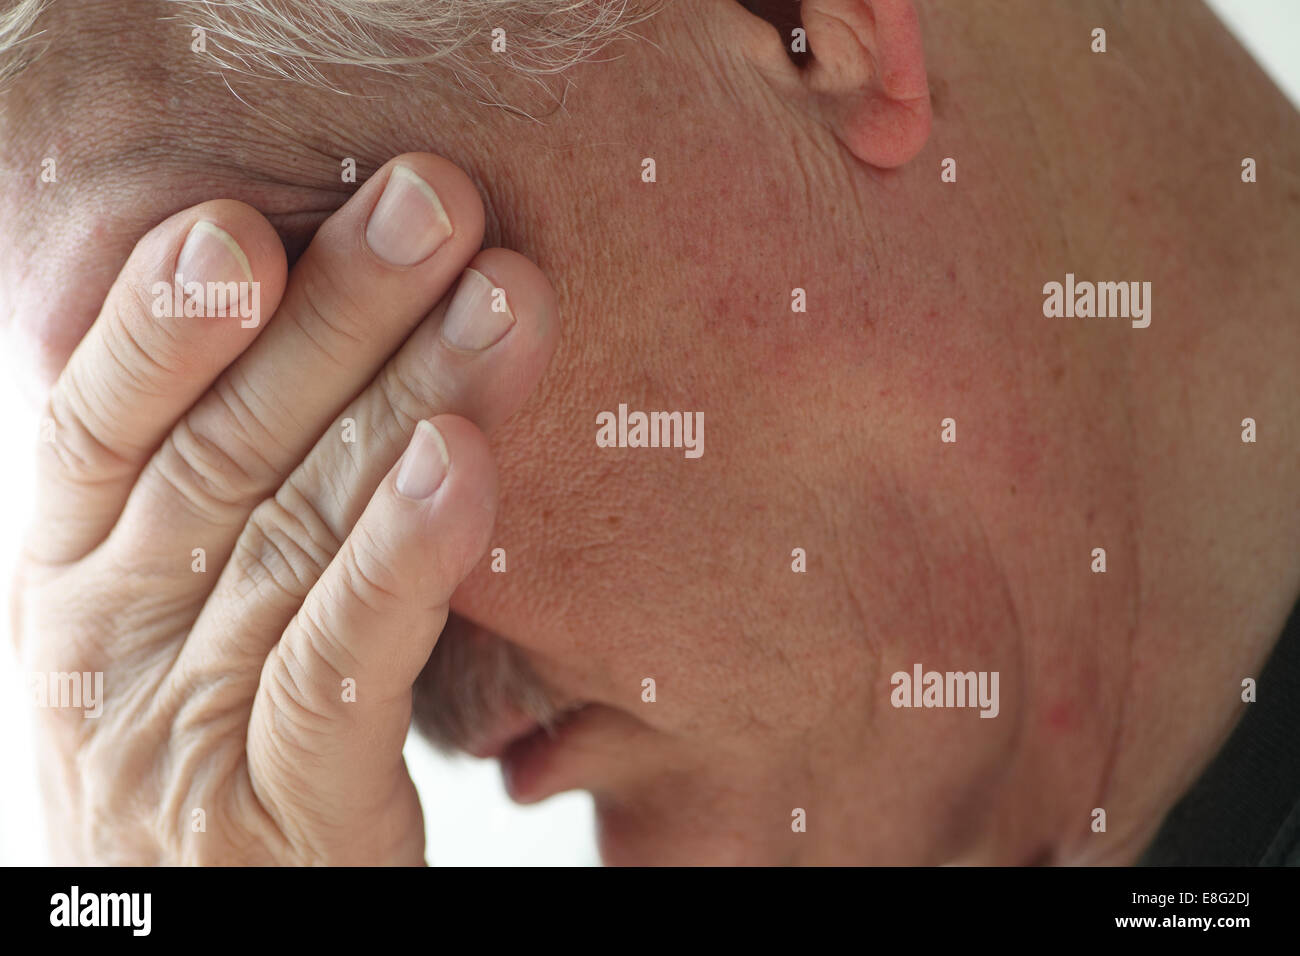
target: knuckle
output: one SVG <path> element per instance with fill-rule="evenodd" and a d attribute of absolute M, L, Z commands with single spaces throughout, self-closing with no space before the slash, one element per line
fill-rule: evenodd
<path fill-rule="evenodd" d="M 269 585 L 297 600 L 301 600 L 321 576 L 340 546 L 340 541 L 314 506 L 309 496 L 301 493 L 288 481 L 276 497 L 265 501 L 253 511 L 236 545 L 232 561 L 242 578 L 255 586 Z"/>
<path fill-rule="evenodd" d="M 370 529 L 358 525 L 353 531 L 343 552 L 342 575 L 348 598 L 373 614 L 381 614 L 401 603 L 400 586 L 390 549 L 381 544 Z"/>
<path fill-rule="evenodd" d="M 344 287 L 323 268 L 306 269 L 299 280 L 297 307 L 290 310 L 293 322 L 310 341 L 331 361 L 341 367 L 347 367 L 355 351 L 364 345 L 366 338 L 362 325 L 362 317 L 367 313 Z"/>
<path fill-rule="evenodd" d="M 293 639 L 281 640 L 268 658 L 260 689 L 267 699 L 273 736 L 286 740 L 317 754 L 322 741 L 334 739 L 337 726 L 334 702 L 340 700 L 339 688 L 343 679 L 356 674 L 359 663 L 312 607 L 303 607 L 295 618 Z"/>
<path fill-rule="evenodd" d="M 211 429 L 212 437 L 186 416 L 169 435 L 158 459 L 158 472 L 165 482 L 202 517 L 219 519 L 233 510 L 245 510 L 261 496 L 276 472 L 249 436 L 251 409 L 233 386 L 212 390 L 222 406 L 218 417 L 233 424 Z"/>
<path fill-rule="evenodd" d="M 436 376 L 419 374 L 400 358 L 388 363 L 381 372 L 378 382 L 381 394 L 402 432 L 408 434 L 419 421 L 430 416 L 437 409 L 447 407 L 444 396 L 432 382 L 436 380 Z"/>
<path fill-rule="evenodd" d="M 65 480 L 80 485 L 93 485 L 97 483 L 115 481 L 132 473 L 134 466 L 127 458 L 111 449 L 98 435 L 105 433 L 102 424 L 94 420 L 94 416 L 80 410 L 92 407 L 81 400 L 79 386 L 75 381 L 70 380 L 55 388 L 46 410 L 48 419 L 53 423 L 53 441 L 42 442 L 43 453 L 49 456 L 57 474 Z"/>
<path fill-rule="evenodd" d="M 148 393 L 157 388 L 159 380 L 185 371 L 190 365 L 178 327 L 153 317 L 152 304 L 142 284 L 130 281 L 120 291 L 125 294 L 112 296 L 108 323 L 105 329 L 104 343 L 133 386 L 143 393 Z"/>

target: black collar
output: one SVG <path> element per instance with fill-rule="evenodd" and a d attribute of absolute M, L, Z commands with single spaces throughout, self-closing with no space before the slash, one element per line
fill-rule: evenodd
<path fill-rule="evenodd" d="M 1138 863 L 1142 866 L 1230 865 L 1300 866 L 1300 602 L 1295 607 L 1257 682 L 1257 701 L 1241 705 L 1248 708 L 1229 739 L 1199 779 L 1167 815 L 1156 837 Z"/>

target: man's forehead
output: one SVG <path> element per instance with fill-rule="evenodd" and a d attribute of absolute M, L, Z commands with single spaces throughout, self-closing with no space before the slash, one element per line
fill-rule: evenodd
<path fill-rule="evenodd" d="M 260 210 L 280 233 L 290 261 L 297 259 L 318 227 L 357 187 L 339 182 L 336 159 L 322 160 L 299 142 L 263 133 L 247 120 L 238 101 L 223 89 L 228 108 L 186 108 L 198 102 L 192 84 L 175 92 L 140 90 L 141 77 L 123 76 L 117 66 L 91 61 L 72 79 L 64 69 L 51 72 L 54 57 L 67 55 L 51 49 L 49 58 L 32 63 L 0 97 L 0 243 L 7 251 L 0 259 L 0 321 L 33 346 L 43 379 L 51 377 L 98 312 L 100 302 L 139 237 L 175 212 L 215 197 L 239 199 Z"/>
<path fill-rule="evenodd" d="M 156 64 L 144 71 L 123 68 L 123 58 L 88 59 L 82 69 L 68 70 L 69 49 L 52 47 L 41 60 L 31 63 L 0 96 L 0 210 L 0 234 L 7 244 L 38 246 L 46 253 L 77 238 L 88 221 L 98 236 L 137 236 L 176 211 L 217 196 L 245 201 L 263 213 L 280 232 L 293 259 L 322 221 L 357 188 L 341 178 L 337 145 L 347 148 L 350 138 L 337 131 L 348 118 L 338 109 L 331 124 L 316 120 L 325 107 L 298 97 L 295 118 L 288 102 L 243 78 L 234 82 L 246 95 L 242 100 L 220 76 L 198 72 L 179 73 Z M 383 160 L 357 157 L 359 183 Z"/>

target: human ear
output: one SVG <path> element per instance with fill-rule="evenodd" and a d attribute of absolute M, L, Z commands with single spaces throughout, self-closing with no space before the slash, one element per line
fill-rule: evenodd
<path fill-rule="evenodd" d="M 900 167 L 918 154 L 929 136 L 931 109 L 919 20 L 912 0 L 807 0 L 785 3 L 766 0 L 744 4 L 750 11 L 777 27 L 777 37 L 794 56 L 786 57 L 781 71 L 798 78 L 802 93 L 810 98 L 810 105 L 849 151 L 866 164 L 886 168 Z M 807 55 L 801 58 L 797 35 L 792 37 L 784 25 L 798 22 L 805 35 Z M 762 51 L 768 64 L 774 62 L 771 51 Z M 769 30 L 761 42 L 770 43 L 774 38 Z"/>

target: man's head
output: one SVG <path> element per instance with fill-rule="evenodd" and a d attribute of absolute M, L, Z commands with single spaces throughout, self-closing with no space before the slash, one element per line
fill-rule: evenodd
<path fill-rule="evenodd" d="M 489 242 L 517 249 L 541 265 L 559 292 L 565 336 L 537 396 L 493 437 L 503 488 L 496 536 L 504 573 L 486 560 L 451 602 L 459 618 L 433 656 L 422 692 L 425 725 L 461 744 L 485 732 L 469 711 L 495 711 L 504 697 L 543 717 L 564 710 L 554 745 L 533 747 L 512 762 L 511 789 L 525 801 L 576 786 L 596 795 L 607 858 L 676 860 L 950 859 L 973 849 L 986 811 L 1012 782 L 1048 773 L 1018 739 L 1030 708 L 1051 709 L 1061 726 L 1082 734 L 1105 707 L 1070 682 L 1095 682 L 1090 655 L 1026 696 L 1025 596 L 1009 587 L 1003 547 L 1068 502 L 1086 508 L 1049 418 L 1067 414 L 1072 386 L 1047 364 L 1031 373 L 1059 383 L 1034 422 L 1012 377 L 1026 356 L 1053 354 L 1052 344 L 1007 326 L 993 339 L 959 320 L 971 308 L 995 316 L 1036 287 L 1024 249 L 1007 256 L 1005 287 L 982 281 L 979 194 L 955 207 L 937 194 L 940 153 L 914 164 L 931 131 L 932 96 L 917 14 L 909 0 L 806 0 L 801 4 L 621 4 L 553 2 L 158 2 L 121 4 L 53 0 L 30 27 L 41 50 L 0 102 L 5 258 L 0 305 L 47 383 L 81 337 L 134 238 L 175 210 L 217 195 L 243 199 L 269 215 L 293 256 L 355 187 L 340 175 L 354 161 L 358 180 L 400 151 L 432 150 L 459 164 L 482 188 Z M 924 669 L 1000 672 L 1002 703 L 996 720 L 953 709 L 922 722 L 890 705 L 891 673 Z M 663 411 L 704 425 L 698 458 L 676 447 L 627 447 L 628 415 Z M 980 408 L 980 461 L 956 460 L 939 436 L 943 420 Z M 1041 820 L 1010 839 L 1005 855 L 1036 857 L 1051 825 Z M 1088 753 L 1041 790 L 1092 778 L 1103 755 Z M 1062 479 L 1032 498 L 1016 490 L 1039 481 L 1047 459 Z M 936 831 L 890 827 L 887 820 L 945 820 Z M 327 31 L 328 45 L 297 40 L 301 23 Z M 797 810 L 816 822 L 795 833 Z"/>

